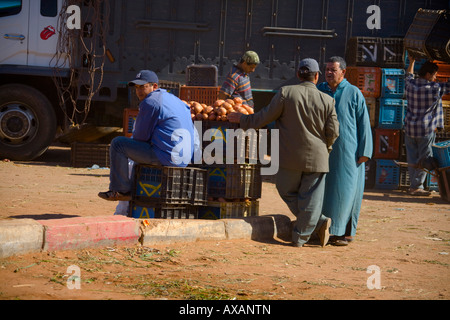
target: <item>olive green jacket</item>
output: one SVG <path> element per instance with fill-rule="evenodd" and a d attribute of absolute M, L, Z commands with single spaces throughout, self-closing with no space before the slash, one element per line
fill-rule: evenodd
<path fill-rule="evenodd" d="M 307 172 L 329 172 L 329 153 L 334 142 L 339 137 L 339 124 L 334 106 L 336 102 L 330 96 L 319 91 L 314 83 L 306 81 L 296 85 L 282 87 L 273 98 L 270 104 L 255 114 L 241 116 L 240 124 L 242 129 L 261 128 L 276 120 L 276 127 L 279 131 L 279 166 L 282 168 Z"/>

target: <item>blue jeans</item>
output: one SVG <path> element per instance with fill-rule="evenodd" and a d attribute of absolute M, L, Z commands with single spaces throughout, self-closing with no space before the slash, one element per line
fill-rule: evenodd
<path fill-rule="evenodd" d="M 311 173 L 291 170 L 280 168 L 277 175 L 277 181 L 276 186 L 280 195 L 291 211 L 297 218 L 297 220 L 292 232 L 292 241 L 301 245 L 307 242 L 313 233 L 318 231 L 322 224 L 328 218 L 322 214 L 322 209 L 325 186 L 326 173 Z"/>
<path fill-rule="evenodd" d="M 407 155 L 407 160 L 408 164 L 416 165 L 421 158 L 429 156 L 430 157 L 433 155 L 432 150 L 432 146 L 434 143 L 436 134 L 433 133 L 425 137 L 415 138 L 405 135 L 405 143 Z M 424 170 L 419 169 L 408 166 L 408 168 L 410 179 L 410 189 L 423 189 L 427 174 Z"/>
<path fill-rule="evenodd" d="M 136 163 L 161 165 L 150 143 L 133 140 L 133 139 L 121 136 L 113 139 L 110 146 L 110 190 L 125 193 L 131 192 L 134 174 L 134 169 L 130 179 L 129 173 L 128 159 L 132 160 Z"/>

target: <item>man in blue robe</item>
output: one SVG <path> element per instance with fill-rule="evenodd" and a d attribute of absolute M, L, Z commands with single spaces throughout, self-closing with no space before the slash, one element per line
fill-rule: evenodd
<path fill-rule="evenodd" d="M 326 81 L 318 85 L 318 89 L 332 96 L 336 102 L 335 106 L 340 126 L 339 137 L 334 144 L 329 159 L 330 170 L 326 179 L 326 183 L 323 210 L 323 214 L 333 220 L 330 230 L 331 237 L 329 243 L 336 245 L 348 245 L 348 241 L 353 239 L 355 235 L 363 196 L 365 181 L 365 162 L 372 157 L 373 147 L 373 142 L 368 110 L 364 97 L 359 89 L 351 84 L 345 79 L 346 63 L 342 57 L 331 57 L 327 63 L 325 75 Z"/>

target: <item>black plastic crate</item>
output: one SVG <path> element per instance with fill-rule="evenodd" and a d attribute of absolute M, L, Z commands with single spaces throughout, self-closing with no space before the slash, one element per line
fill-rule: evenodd
<path fill-rule="evenodd" d="M 387 68 L 404 68 L 404 38 L 389 38 L 367 37 L 353 37 L 348 40 L 346 56 L 346 61 L 349 66 L 373 66 Z"/>
<path fill-rule="evenodd" d="M 137 219 L 198 219 L 198 207 L 189 205 L 185 206 L 173 205 L 161 205 L 153 204 L 146 202 L 134 201 L 130 201 L 129 217 Z"/>
<path fill-rule="evenodd" d="M 232 199 L 257 199 L 261 197 L 262 188 L 261 165 L 237 164 L 224 164 L 222 165 L 216 164 L 205 167 L 208 172 L 207 197 L 217 199 L 217 198 Z"/>
<path fill-rule="evenodd" d="M 428 52 L 432 59 L 446 62 L 450 62 L 450 14 L 449 10 L 445 10 L 447 11 L 441 13 L 437 21 L 429 35 L 426 41 L 425 45 Z"/>
<path fill-rule="evenodd" d="M 379 38 L 371 37 L 353 37 L 348 40 L 347 46 L 346 57 L 346 61 L 349 66 L 378 66 L 379 54 L 381 44 Z"/>
<path fill-rule="evenodd" d="M 435 143 L 441 142 L 444 141 L 450 140 L 450 131 L 448 132 L 437 132 L 436 134 Z"/>
<path fill-rule="evenodd" d="M 188 167 L 184 168 L 146 165 L 137 165 L 135 172 L 135 180 L 133 192 L 133 199 L 141 202 L 163 204 L 192 205 L 205 205 L 207 198 L 207 171 L 200 168 Z"/>
<path fill-rule="evenodd" d="M 408 189 L 410 186 L 410 179 L 408 167 L 407 165 L 400 165 L 399 172 L 399 189 Z"/>
<path fill-rule="evenodd" d="M 186 86 L 218 86 L 218 70 L 216 66 L 212 65 L 191 65 L 186 68 Z"/>
<path fill-rule="evenodd" d="M 379 40 L 380 42 L 378 59 L 378 63 L 380 67 L 387 68 L 404 68 L 404 38 L 380 38 Z"/>
<path fill-rule="evenodd" d="M 427 40 L 432 33 L 433 29 L 440 17 L 445 11 L 443 10 L 437 10 L 419 9 L 416 14 L 413 21 L 410 26 L 405 36 L 405 49 L 417 59 L 420 58 L 424 58 L 429 59 L 431 56 L 426 46 Z M 448 38 L 448 31 L 447 33 L 447 40 Z"/>
<path fill-rule="evenodd" d="M 79 168 L 92 167 L 93 165 L 97 165 L 100 167 L 110 167 L 110 145 L 106 144 L 84 143 L 75 142 L 71 144 L 71 166 L 75 168 Z"/>
<path fill-rule="evenodd" d="M 178 97 L 179 97 L 181 84 L 178 82 L 169 81 L 165 80 L 159 80 L 159 82 L 158 87 L 167 91 Z"/>

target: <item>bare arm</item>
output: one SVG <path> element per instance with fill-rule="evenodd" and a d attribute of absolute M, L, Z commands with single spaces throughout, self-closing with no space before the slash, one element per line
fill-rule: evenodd
<path fill-rule="evenodd" d="M 408 56 L 410 63 L 407 69 L 407 73 L 414 74 L 414 72 L 415 58 L 412 56 L 410 55 Z"/>

